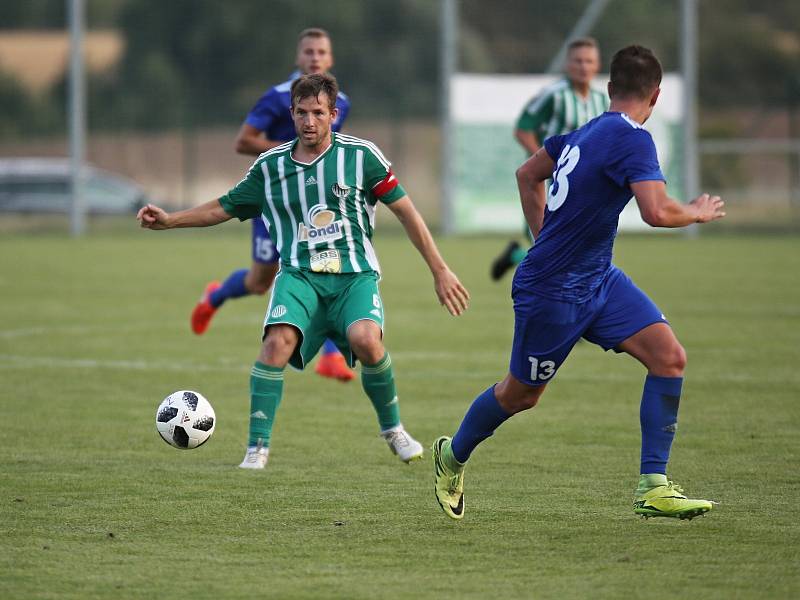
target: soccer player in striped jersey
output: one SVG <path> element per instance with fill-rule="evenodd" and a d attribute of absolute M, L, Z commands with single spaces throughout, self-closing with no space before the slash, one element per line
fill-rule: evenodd
<path fill-rule="evenodd" d="M 608 107 L 608 98 L 605 92 L 592 88 L 592 82 L 600 69 L 600 53 L 596 40 L 586 37 L 574 40 L 568 46 L 566 61 L 566 76 L 543 90 L 527 104 L 518 119 L 514 135 L 516 139 L 529 155 L 534 155 L 546 138 L 571 132 L 603 113 Z M 511 240 L 503 251 L 493 262 L 491 268 L 491 279 L 498 280 L 514 266 L 521 263 L 527 251 L 515 240 Z M 531 234 L 526 225 L 525 232 L 532 242 Z"/>
<path fill-rule="evenodd" d="M 686 205 L 669 198 L 651 135 L 641 126 L 651 115 L 660 92 L 661 64 L 649 49 L 631 45 L 616 53 L 611 63 L 609 88 L 610 110 L 570 134 L 553 136 L 516 172 L 525 218 L 538 240 L 515 272 L 512 289 L 515 322 L 509 369 L 502 381 L 489 387 L 474 400 L 452 439 L 442 436 L 433 443 L 436 497 L 445 514 L 457 520 L 464 516 L 463 478 L 465 465 L 474 449 L 512 415 L 534 407 L 581 336 L 605 349 L 630 354 L 647 368 L 640 405 L 641 444 L 640 477 L 634 496 L 634 514 L 689 519 L 713 509 L 712 501 L 687 498 L 680 487 L 667 479 L 666 471 L 677 420 L 686 356 L 666 318 L 651 299 L 610 261 L 620 213 L 633 195 L 645 222 L 656 227 L 679 227 L 712 221 L 725 215 L 720 197 L 703 194 Z M 546 195 L 544 181 L 554 181 Z M 573 510 L 586 512 L 574 504 Z"/>
<path fill-rule="evenodd" d="M 298 69 L 289 80 L 271 88 L 261 97 L 247 116 L 239 131 L 236 141 L 236 151 L 242 154 L 257 156 L 263 152 L 296 138 L 290 107 L 290 88 L 293 81 L 302 74 L 325 73 L 333 66 L 333 56 L 330 36 L 324 29 L 310 28 L 301 32 L 298 37 L 296 64 Z M 253 294 L 264 295 L 270 288 L 278 270 L 279 258 L 278 253 L 262 219 L 254 218 L 252 222 L 252 262 L 249 269 L 240 269 L 233 272 L 221 283 L 213 281 L 207 285 L 201 298 L 191 314 L 191 329 L 199 335 L 205 332 L 217 310 L 228 300 Z M 315 370 L 320 375 L 346 381 L 353 379 L 354 375 L 332 341 L 326 340 Z M 350 102 L 346 95 L 340 91 L 336 97 L 337 117 L 332 127 L 335 132 L 340 130 L 350 109 Z"/>
<path fill-rule="evenodd" d="M 398 218 L 432 272 L 437 299 L 453 315 L 460 315 L 468 306 L 469 294 L 441 257 L 430 232 L 381 152 L 372 142 L 330 131 L 337 114 L 335 104 L 338 88 L 335 78 L 326 74 L 304 75 L 291 85 L 292 113 L 298 138 L 261 154 L 243 179 L 226 196 L 188 210 L 170 214 L 151 204 L 137 214 L 143 228 L 158 229 L 215 225 L 235 217 L 242 219 L 264 217 L 282 259 L 264 322 L 262 348 L 250 375 L 251 403 L 248 449 L 240 467 L 259 469 L 266 467 L 275 415 L 283 394 L 283 373 L 287 363 L 301 370 L 314 356 L 329 335 L 353 367 L 357 358 L 362 364 L 362 384 L 376 411 L 381 432 L 393 453 L 406 463 L 422 456 L 423 448 L 402 426 L 391 360 L 382 343 L 384 310 L 378 287 L 380 268 L 371 240 L 378 202 L 387 206 Z"/>

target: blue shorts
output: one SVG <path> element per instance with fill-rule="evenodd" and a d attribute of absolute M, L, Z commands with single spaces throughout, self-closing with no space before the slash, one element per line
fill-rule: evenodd
<path fill-rule="evenodd" d="M 552 378 L 581 337 L 600 346 L 605 350 L 614 349 L 622 342 L 649 325 L 656 323 L 667 323 L 666 318 L 649 297 L 638 288 L 624 272 L 612 266 L 601 285 L 589 299 L 579 304 L 552 300 L 515 287 L 512 292 L 515 315 L 515 324 L 510 367 L 511 374 L 519 380 L 530 385 L 543 385 Z"/>
<path fill-rule="evenodd" d="M 273 264 L 279 262 L 280 258 L 279 254 L 262 218 L 254 218 L 252 221 L 252 258 L 254 262 L 265 264 Z"/>

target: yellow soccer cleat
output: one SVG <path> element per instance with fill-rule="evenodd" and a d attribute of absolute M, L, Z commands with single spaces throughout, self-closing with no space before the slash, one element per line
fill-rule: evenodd
<path fill-rule="evenodd" d="M 444 464 L 441 454 L 444 447 L 450 443 L 451 439 L 444 436 L 439 438 L 433 443 L 432 452 L 435 474 L 435 494 L 438 502 L 444 512 L 453 519 L 458 520 L 462 519 L 464 514 L 464 503 L 463 488 L 464 468 L 457 472 L 453 472 Z"/>
<path fill-rule="evenodd" d="M 646 518 L 653 517 L 669 517 L 690 520 L 711 510 L 715 504 L 713 501 L 698 499 L 690 499 L 685 496 L 681 487 L 671 481 L 664 485 L 655 487 L 635 497 L 634 504 L 634 512 Z"/>

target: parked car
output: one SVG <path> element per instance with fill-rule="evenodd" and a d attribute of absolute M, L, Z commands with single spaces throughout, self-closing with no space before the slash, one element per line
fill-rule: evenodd
<path fill-rule="evenodd" d="M 70 163 L 68 159 L 56 158 L 0 158 L 0 211 L 20 213 L 69 213 L 72 205 Z M 143 189 L 130 179 L 92 166 L 85 166 L 85 199 L 87 210 L 90 214 L 125 214 L 136 211 L 149 201 Z"/>

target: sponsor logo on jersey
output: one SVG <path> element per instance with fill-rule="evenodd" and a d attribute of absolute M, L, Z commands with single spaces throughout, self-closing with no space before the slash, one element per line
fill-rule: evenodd
<path fill-rule="evenodd" d="M 331 249 L 310 255 L 310 267 L 313 272 L 324 273 L 341 273 L 341 259 L 339 251 L 334 249 Z"/>
<path fill-rule="evenodd" d="M 336 197 L 340 199 L 344 199 L 350 194 L 351 188 L 347 186 L 341 185 L 335 182 L 331 187 L 331 191 Z"/>
<path fill-rule="evenodd" d="M 305 184 L 307 186 L 316 185 L 317 181 L 314 176 L 315 175 L 311 175 L 306 179 Z"/>
<path fill-rule="evenodd" d="M 287 308 L 283 305 L 279 305 L 275 307 L 274 307 L 272 311 L 271 312 L 271 317 L 275 318 L 279 318 L 283 316 L 287 313 Z"/>
<path fill-rule="evenodd" d="M 315 243 L 331 241 L 339 239 L 343 236 L 343 228 L 341 220 L 335 220 L 335 213 L 322 204 L 317 204 L 309 209 L 306 221 L 308 224 L 302 222 L 298 224 L 298 241 L 303 242 L 311 242 Z"/>

